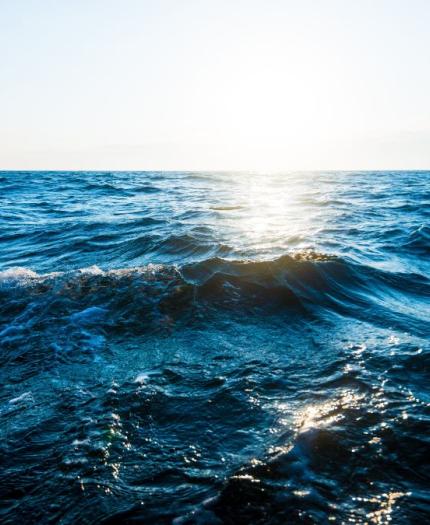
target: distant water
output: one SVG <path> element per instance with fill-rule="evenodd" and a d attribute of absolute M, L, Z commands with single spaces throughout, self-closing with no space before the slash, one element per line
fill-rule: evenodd
<path fill-rule="evenodd" d="M 274 175 L 260 174 L 157 172 L 0 172 L 0 522 L 4 524 L 259 524 L 422 524 L 430 522 L 430 172 L 335 172 Z"/>

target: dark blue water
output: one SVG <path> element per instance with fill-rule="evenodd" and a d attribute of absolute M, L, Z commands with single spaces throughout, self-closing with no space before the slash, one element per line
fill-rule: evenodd
<path fill-rule="evenodd" d="M 430 172 L 413 172 L 256 174 L 128 172 L 0 172 L 0 519 L 1 523 L 122 524 L 323 524 L 327 523 L 424 524 L 430 520 L 429 424 L 430 420 Z"/>

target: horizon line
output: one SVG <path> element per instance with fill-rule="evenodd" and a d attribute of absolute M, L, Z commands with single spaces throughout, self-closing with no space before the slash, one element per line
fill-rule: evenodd
<path fill-rule="evenodd" d="M 109 168 L 92 169 L 50 169 L 46 168 L 42 169 L 31 169 L 27 168 L 23 169 L 16 168 L 12 169 L 6 169 L 0 168 L 0 173 L 17 173 L 21 172 L 38 173 L 54 172 L 55 173 L 68 173 L 72 172 L 79 173 L 96 173 L 101 172 L 124 173 L 130 172 L 141 173 L 159 172 L 168 173 L 198 173 L 202 172 L 217 173 L 268 173 L 273 174 L 292 173 L 297 172 L 301 173 L 344 172 L 359 172 L 363 173 L 388 172 L 430 172 L 430 167 L 428 168 L 379 168 L 373 169 L 369 168 L 363 169 L 356 168 L 348 169 L 344 168 L 340 169 L 339 168 L 297 169 L 283 169 L 279 170 L 263 169 L 216 169 L 212 168 L 208 169 L 204 168 L 200 169 L 116 169 Z"/>

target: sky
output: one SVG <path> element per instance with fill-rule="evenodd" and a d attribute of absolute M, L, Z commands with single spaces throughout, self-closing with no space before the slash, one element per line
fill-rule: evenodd
<path fill-rule="evenodd" d="M 0 169 L 131 170 L 223 170 L 430 169 L 430 0 L 0 0 Z"/>

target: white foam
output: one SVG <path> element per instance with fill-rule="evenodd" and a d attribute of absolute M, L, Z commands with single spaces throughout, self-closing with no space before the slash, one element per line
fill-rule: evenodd
<path fill-rule="evenodd" d="M 142 373 L 138 374 L 134 381 L 134 383 L 137 383 L 142 384 L 146 383 L 149 378 L 149 374 L 147 373 Z"/>
<path fill-rule="evenodd" d="M 0 282 L 19 281 L 38 278 L 40 276 L 35 272 L 27 268 L 21 267 L 14 267 L 0 272 Z"/>
<path fill-rule="evenodd" d="M 33 401 L 33 397 L 31 392 L 25 392 L 19 396 L 10 400 L 9 401 L 10 404 L 16 404 L 25 401 Z"/>
<path fill-rule="evenodd" d="M 93 266 L 85 268 L 79 269 L 78 272 L 82 274 L 89 275 L 95 275 L 93 276 L 100 275 L 104 275 L 105 272 L 96 265 L 93 265 Z"/>

